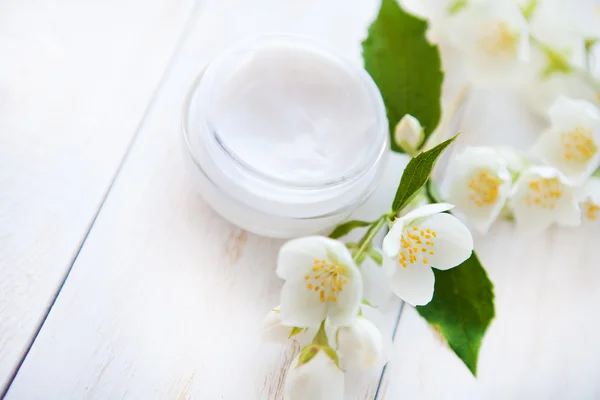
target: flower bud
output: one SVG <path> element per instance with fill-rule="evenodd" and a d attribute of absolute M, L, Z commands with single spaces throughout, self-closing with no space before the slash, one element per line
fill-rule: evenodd
<path fill-rule="evenodd" d="M 394 133 L 394 141 L 399 147 L 407 153 L 412 155 L 415 154 L 423 142 L 424 138 L 424 132 L 419 121 L 410 114 L 406 114 L 396 126 Z"/>
<path fill-rule="evenodd" d="M 347 362 L 361 368 L 367 368 L 378 364 L 382 358 L 382 350 L 383 346 L 381 333 L 373 323 L 364 317 L 358 317 L 352 325 L 348 327 L 340 328 L 337 335 L 338 344 L 340 353 L 343 359 Z"/>
<path fill-rule="evenodd" d="M 318 346 L 310 346 L 306 348 L 293 360 L 287 373 L 285 387 L 284 400 L 343 400 L 344 396 L 344 374 L 340 368 L 336 365 L 336 361 L 329 356 L 326 351 Z M 306 361 L 300 364 L 300 358 L 304 353 Z M 315 355 L 311 357 L 306 357 L 311 352 Z"/>

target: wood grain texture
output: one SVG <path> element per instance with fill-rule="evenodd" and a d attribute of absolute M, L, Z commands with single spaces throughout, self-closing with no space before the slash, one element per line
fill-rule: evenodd
<path fill-rule="evenodd" d="M 385 374 L 381 399 L 409 398 L 414 399 L 597 399 L 600 395 L 600 348 L 597 338 L 598 325 L 596 308 L 600 298 L 599 284 L 600 278 L 596 260 L 600 257 L 597 240 L 600 229 L 596 227 L 583 227 L 583 231 L 567 230 L 554 230 L 543 237 L 524 241 L 516 236 L 512 225 L 504 223 L 497 227 L 484 239 L 477 241 L 480 256 L 496 286 L 497 316 L 484 340 L 480 355 L 478 379 L 473 378 L 465 367 L 412 308 L 405 309 L 401 319 L 395 344 L 394 359 Z"/>
<path fill-rule="evenodd" d="M 7 395 L 7 399 L 70 399 L 93 398 L 168 399 L 281 399 L 287 367 L 299 349 L 297 345 L 282 346 L 264 343 L 260 336 L 260 324 L 265 313 L 279 303 L 279 292 L 282 282 L 275 276 L 275 259 L 281 241 L 262 238 L 242 231 L 221 219 L 204 202 L 195 183 L 194 171 L 186 167 L 180 128 L 181 107 L 188 88 L 204 65 L 222 48 L 250 35 L 273 31 L 301 33 L 323 40 L 360 64 L 360 40 L 376 10 L 377 1 L 361 2 L 303 0 L 286 1 L 274 0 L 224 2 L 207 1 L 192 33 L 143 125 L 139 135 L 47 320 Z M 375 369 L 362 374 L 354 373 L 347 376 L 347 399 L 373 399 L 382 369 Z M 399 300 L 379 292 L 378 302 L 383 305 L 380 321 L 389 337 L 396 320 Z"/>
<path fill-rule="evenodd" d="M 572 399 L 595 399 L 600 397 L 600 343 L 597 339 L 598 324 L 596 307 L 600 300 L 600 271 L 597 267 L 600 249 L 597 245 L 600 225 L 585 224 L 578 228 L 557 228 L 535 237 L 522 237 L 510 222 L 500 222 L 484 237 L 475 235 L 475 247 L 495 286 L 496 302 L 496 317 L 483 341 L 476 380 L 440 337 L 411 307 L 405 307 L 399 324 L 392 361 L 386 370 L 378 399 Z M 458 147 L 470 144 L 511 144 L 527 150 L 541 128 L 540 121 L 533 120 L 516 99 L 484 92 L 471 93 L 464 115 Z"/>
<path fill-rule="evenodd" d="M 20 362 L 55 296 L 82 242 L 171 57 L 193 6 L 192 0 L 59 1 L 7 0 L 0 3 L 0 394 Z"/>

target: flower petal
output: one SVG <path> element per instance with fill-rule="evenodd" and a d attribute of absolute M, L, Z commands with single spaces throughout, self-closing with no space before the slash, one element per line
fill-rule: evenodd
<path fill-rule="evenodd" d="M 446 270 L 459 265 L 470 257 L 473 247 L 473 239 L 470 231 L 462 222 L 452 215 L 445 213 L 441 213 L 428 218 L 416 225 L 422 229 L 429 229 L 436 233 L 436 238 L 431 240 L 436 244 L 432 248 L 434 254 L 428 254 L 427 259 L 432 267 L 442 270 Z"/>
<path fill-rule="evenodd" d="M 327 315 L 327 302 L 321 302 L 318 293 L 307 288 L 306 281 L 302 278 L 295 280 L 288 280 L 284 285 L 281 292 L 281 297 L 280 314 L 282 324 L 290 326 L 305 327 L 318 327 Z"/>
<path fill-rule="evenodd" d="M 337 342 L 339 346 L 339 352 L 345 361 L 360 368 L 367 368 L 378 364 L 382 358 L 383 346 L 383 341 L 381 333 L 377 327 L 369 320 L 363 317 L 358 317 L 350 327 L 341 328 L 337 333 Z"/>
<path fill-rule="evenodd" d="M 334 240 L 320 236 L 311 236 L 291 240 L 285 243 L 280 249 L 277 262 L 277 275 L 283 279 L 297 279 L 303 276 L 313 265 L 314 259 L 326 259 L 327 255 L 327 246 L 336 246 L 338 242 Z"/>
<path fill-rule="evenodd" d="M 422 206 L 408 213 L 401 218 L 405 224 L 409 224 L 417 219 L 427 217 L 436 214 L 444 212 L 454 208 L 454 205 L 449 204 L 445 203 L 436 203 Z"/>
<path fill-rule="evenodd" d="M 587 182 L 583 190 L 580 194 L 580 201 L 585 201 L 590 200 L 593 204 L 600 205 L 600 178 L 591 177 Z"/>
<path fill-rule="evenodd" d="M 386 277 L 390 277 L 394 275 L 396 271 L 396 270 L 400 265 L 396 258 L 384 257 L 383 262 L 382 268 L 384 273 Z"/>
<path fill-rule="evenodd" d="M 357 315 L 363 295 L 363 287 L 362 276 L 357 267 L 353 266 L 349 268 L 346 266 L 344 274 L 348 282 L 343 286 L 343 290 L 337 294 L 337 302 L 328 301 L 328 314 L 330 321 L 333 326 L 347 326 L 351 324 Z"/>
<path fill-rule="evenodd" d="M 587 101 L 570 99 L 561 95 L 554 103 L 548 112 L 553 125 L 542 134 L 534 146 L 533 151 L 542 161 L 555 167 L 573 181 L 580 183 L 584 181 L 596 170 L 600 163 L 600 152 L 596 149 L 600 143 L 600 115 L 596 107 Z M 586 133 L 575 133 L 582 129 L 582 132 L 589 132 L 591 136 Z M 584 140 L 578 135 L 584 135 Z"/>
<path fill-rule="evenodd" d="M 433 271 L 429 266 L 416 265 L 412 265 L 407 268 L 398 267 L 393 275 L 388 280 L 390 286 L 396 295 L 406 302 L 414 306 L 424 305 L 430 302 L 433 296 L 435 277 Z"/>
<path fill-rule="evenodd" d="M 510 203 L 516 222 L 517 228 L 522 232 L 529 235 L 539 233 L 543 231 L 556 222 L 562 225 L 573 226 L 577 221 L 577 215 L 580 211 L 577 201 L 576 189 L 553 167 L 532 167 L 524 171 L 515 185 Z M 539 193 L 534 190 L 539 190 L 538 185 L 541 179 L 555 179 L 559 181 L 556 189 L 560 191 L 560 197 L 554 198 L 550 204 L 543 197 L 548 193 Z"/>
<path fill-rule="evenodd" d="M 511 192 L 512 179 L 505 160 L 495 148 L 487 147 L 467 147 L 456 157 L 448 169 L 451 173 L 445 181 L 443 187 L 445 196 L 451 203 L 455 204 L 459 213 L 467 217 L 469 223 L 483 233 L 487 232 L 492 223 L 496 220 Z"/>
<path fill-rule="evenodd" d="M 344 374 L 335 364 L 323 351 L 319 351 L 310 361 L 298 367 L 298 355 L 292 362 L 286 377 L 284 400 L 343 400 L 344 396 Z"/>
<path fill-rule="evenodd" d="M 403 232 L 404 224 L 404 220 L 401 218 L 395 221 L 392 226 L 390 230 L 383 239 L 382 246 L 382 250 L 385 256 L 388 257 L 393 258 L 397 256 L 401 248 L 401 237 Z"/>
<path fill-rule="evenodd" d="M 281 323 L 281 318 L 279 308 L 278 306 L 277 308 L 268 312 L 263 321 L 262 330 L 262 336 L 265 341 L 275 343 L 285 343 L 289 340 L 289 336 L 293 327 L 286 326 Z"/>

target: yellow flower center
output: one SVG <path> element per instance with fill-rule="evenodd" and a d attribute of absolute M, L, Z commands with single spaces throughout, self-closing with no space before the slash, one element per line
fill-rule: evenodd
<path fill-rule="evenodd" d="M 342 292 L 344 285 L 349 282 L 343 274 L 344 270 L 343 266 L 326 260 L 315 259 L 310 273 L 304 277 L 307 282 L 307 289 L 315 292 L 319 295 L 321 303 L 327 301 L 337 302 L 337 295 Z"/>
<path fill-rule="evenodd" d="M 487 33 L 481 39 L 479 44 L 482 50 L 489 56 L 497 58 L 511 58 L 515 56 L 517 52 L 517 45 L 518 35 L 512 32 L 507 24 L 503 22 L 498 22 L 490 27 Z"/>
<path fill-rule="evenodd" d="M 594 140 L 591 130 L 590 130 L 580 126 L 572 130 L 561 134 L 561 141 L 563 145 L 563 153 L 565 161 L 582 162 L 588 162 L 597 152 L 598 148 Z"/>
<path fill-rule="evenodd" d="M 588 220 L 592 221 L 596 221 L 598 217 L 598 213 L 600 210 L 600 206 L 593 203 L 592 201 L 588 200 L 585 204 L 584 206 L 586 211 L 585 210 L 585 214 Z"/>
<path fill-rule="evenodd" d="M 528 206 L 537 206 L 551 210 L 555 208 L 557 203 L 562 196 L 563 195 L 562 186 L 558 178 L 540 178 L 540 179 L 529 182 L 528 189 L 529 189 L 525 199 Z"/>
<path fill-rule="evenodd" d="M 406 229 L 400 238 L 401 244 L 401 248 L 398 261 L 402 266 L 403 268 L 407 268 L 409 264 L 415 264 L 419 260 L 424 264 L 429 265 L 428 255 L 434 255 L 435 241 L 437 237 L 437 233 L 429 229 L 421 229 L 415 225 Z"/>
<path fill-rule="evenodd" d="M 468 185 L 469 199 L 478 207 L 482 207 L 485 205 L 490 205 L 495 203 L 499 195 L 499 187 L 502 182 L 502 180 L 486 171 L 482 171 L 470 178 Z"/>

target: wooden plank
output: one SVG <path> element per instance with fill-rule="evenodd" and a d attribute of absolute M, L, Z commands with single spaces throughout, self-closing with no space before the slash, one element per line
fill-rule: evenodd
<path fill-rule="evenodd" d="M 596 244 L 598 228 L 586 227 L 583 231 L 567 230 L 555 230 L 540 238 L 524 243 L 515 237 L 512 225 L 505 223 L 492 231 L 488 237 L 478 241 L 481 258 L 496 286 L 497 316 L 484 340 L 480 356 L 478 379 L 473 378 L 464 366 L 412 308 L 406 306 L 401 319 L 395 344 L 394 357 L 385 374 L 380 399 L 410 398 L 415 399 L 562 399 L 566 398 L 591 399 L 600 397 L 600 385 L 597 378 L 600 371 L 600 346 L 597 339 L 598 324 L 596 307 L 600 298 L 599 292 L 600 273 L 595 262 L 600 256 L 600 250 Z"/>
<path fill-rule="evenodd" d="M 7 0 L 0 3 L 0 397 L 32 341 L 70 267 L 172 55 L 193 6 L 193 0 L 109 0 L 100 2 Z"/>
<path fill-rule="evenodd" d="M 501 222 L 485 237 L 475 236 L 476 249 L 495 286 L 497 316 L 484 339 L 481 351 L 477 380 L 412 307 L 405 307 L 400 320 L 392 361 L 386 369 L 378 399 L 562 399 L 566 398 L 591 399 L 600 397 L 600 344 L 597 339 L 598 324 L 596 306 L 600 300 L 600 272 L 597 268 L 600 248 L 596 245 L 600 227 L 589 225 L 574 229 L 558 228 L 533 238 L 521 237 L 510 222 Z M 519 103 L 510 99 L 479 93 L 469 104 L 464 115 L 462 143 L 514 143 L 525 150 L 540 129 L 537 123 L 529 119 Z"/>
<path fill-rule="evenodd" d="M 263 315 L 279 302 L 279 291 L 282 283 L 275 275 L 275 259 L 281 241 L 262 238 L 244 232 L 221 219 L 204 203 L 194 180 L 193 171 L 186 169 L 179 123 L 183 99 L 191 83 L 209 59 L 223 47 L 254 34 L 273 31 L 302 33 L 324 40 L 360 64 L 360 39 L 366 35 L 366 26 L 376 12 L 377 1 L 362 2 L 303 0 L 286 1 L 273 0 L 225 2 L 208 0 L 196 26 L 162 90 L 159 94 L 56 303 L 7 395 L 8 399 L 128 398 L 281 399 L 286 368 L 299 348 L 264 343 L 259 335 Z M 376 369 L 362 375 L 350 374 L 347 380 L 347 399 L 373 398 L 382 370 Z M 388 334 L 395 323 L 399 301 L 388 296 L 382 319 Z"/>

